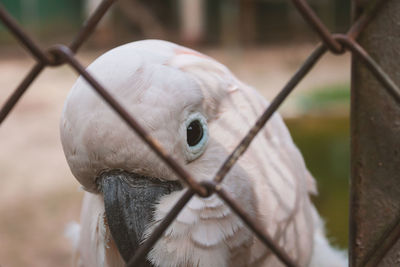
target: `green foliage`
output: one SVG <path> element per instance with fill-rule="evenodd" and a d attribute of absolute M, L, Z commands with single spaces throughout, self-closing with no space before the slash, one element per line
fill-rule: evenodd
<path fill-rule="evenodd" d="M 303 112 L 310 112 L 318 110 L 327 111 L 335 110 L 339 109 L 343 110 L 344 109 L 348 110 L 350 103 L 350 84 L 334 84 L 322 88 L 318 88 L 314 89 L 310 92 L 300 96 L 298 101 L 299 105 Z"/>
<path fill-rule="evenodd" d="M 50 37 L 54 37 L 55 34 L 61 36 L 72 32 L 76 32 L 81 25 L 83 18 L 83 0 L 38 0 L 34 1 L 8 0 L 2 0 L 1 3 L 7 11 L 18 23 L 26 32 L 35 37 L 41 36 Z M 7 43 L 15 38 L 9 33 L 7 28 L 0 22 L 0 40 Z"/>
<path fill-rule="evenodd" d="M 348 117 L 304 117 L 286 120 L 288 126 L 295 142 L 301 151 L 305 159 L 307 166 L 317 181 L 318 185 L 319 195 L 312 199 L 325 220 L 328 234 L 333 243 L 343 248 L 348 247 L 348 212 L 349 190 L 350 161 L 349 134 L 349 121 Z M 324 99 L 324 96 L 318 99 Z"/>

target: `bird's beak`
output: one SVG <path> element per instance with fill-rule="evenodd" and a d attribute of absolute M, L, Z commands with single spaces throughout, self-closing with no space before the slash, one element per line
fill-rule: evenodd
<path fill-rule="evenodd" d="M 175 181 L 162 181 L 159 179 L 141 176 L 133 173 L 122 171 L 113 170 L 102 174 L 98 181 L 102 193 L 104 198 L 105 210 L 108 226 L 121 255 L 126 262 L 132 257 L 142 241 L 144 232 L 153 218 L 154 210 L 154 206 L 162 196 L 183 188 L 180 183 Z"/>

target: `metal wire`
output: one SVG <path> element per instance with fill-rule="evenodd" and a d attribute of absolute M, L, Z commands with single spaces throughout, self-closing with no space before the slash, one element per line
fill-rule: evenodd
<path fill-rule="evenodd" d="M 400 89 L 368 53 L 355 41 L 387 0 L 381 0 L 371 1 L 370 8 L 357 20 L 346 34 L 332 34 L 304 0 L 291 0 L 304 18 L 320 37 L 322 41 L 312 53 L 275 98 L 242 140 L 225 161 L 211 182 L 199 183 L 160 145 L 158 141 L 150 136 L 132 115 L 128 113 L 102 85 L 93 78 L 73 56 L 88 38 L 104 15 L 116 0 L 104 0 L 84 24 L 69 46 L 57 45 L 45 51 L 26 33 L 22 29 L 0 3 L 0 19 L 10 31 L 32 55 L 38 61 L 7 100 L 0 111 L 0 124 L 4 121 L 21 98 L 45 67 L 68 64 L 90 84 L 93 88 L 110 106 L 151 148 L 181 179 L 187 183 L 188 187 L 183 195 L 150 236 L 141 246 L 128 263 L 128 266 L 140 266 L 147 254 L 189 201 L 196 194 L 203 198 L 216 193 L 271 251 L 287 266 L 298 266 L 288 255 L 284 249 L 278 246 L 263 228 L 244 212 L 237 201 L 230 197 L 228 193 L 221 188 L 221 183 L 228 172 L 250 145 L 252 141 L 296 86 L 310 71 L 328 50 L 337 55 L 349 51 L 358 57 L 384 86 L 389 94 L 400 104 Z M 384 255 L 393 245 L 394 241 L 385 237 L 381 242 L 385 248 L 379 253 Z M 393 231 L 399 233 L 398 222 Z"/>

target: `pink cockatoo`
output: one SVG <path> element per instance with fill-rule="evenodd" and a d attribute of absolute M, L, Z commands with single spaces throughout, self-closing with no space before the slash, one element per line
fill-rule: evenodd
<path fill-rule="evenodd" d="M 88 70 L 139 122 L 182 165 L 199 181 L 211 180 L 227 157 L 269 104 L 258 92 L 240 81 L 222 64 L 196 51 L 166 41 L 146 40 L 123 45 L 104 54 L 89 66 Z M 80 226 L 75 228 L 77 263 L 83 266 L 124 266 L 140 245 L 170 210 L 183 193 L 185 186 L 169 168 L 163 163 L 97 94 L 81 76 L 73 87 L 66 101 L 60 125 L 63 149 L 72 172 L 85 190 Z M 259 223 L 299 266 L 346 266 L 345 256 L 330 246 L 325 236 L 322 222 L 308 195 L 316 193 L 315 183 L 280 116 L 275 113 L 221 184 L 251 217 Z M 282 264 L 217 195 L 206 198 L 193 197 L 165 232 L 147 256 L 146 266 L 178 267 L 183 266 L 214 267 L 235 266 L 281 266 Z"/>

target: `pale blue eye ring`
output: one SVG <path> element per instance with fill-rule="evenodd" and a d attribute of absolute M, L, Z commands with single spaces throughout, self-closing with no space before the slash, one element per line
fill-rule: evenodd
<path fill-rule="evenodd" d="M 185 126 L 186 139 L 186 143 L 187 159 L 191 161 L 199 157 L 204 151 L 206 147 L 208 140 L 208 130 L 206 118 L 200 113 L 193 113 L 188 116 L 185 122 L 184 126 Z"/>

